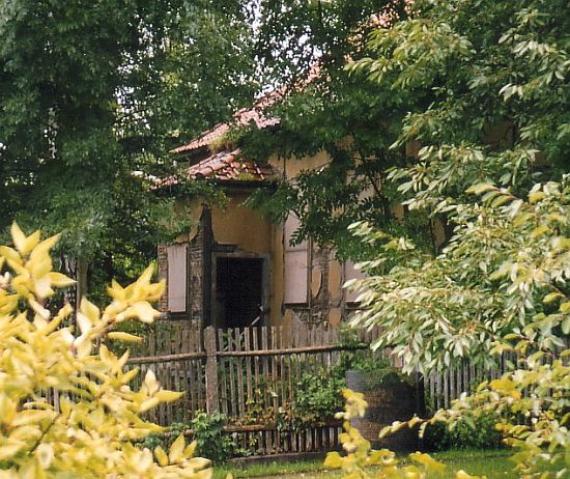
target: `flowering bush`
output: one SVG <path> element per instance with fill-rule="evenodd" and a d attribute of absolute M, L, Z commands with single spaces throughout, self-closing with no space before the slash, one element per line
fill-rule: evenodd
<path fill-rule="evenodd" d="M 186 445 L 182 435 L 173 443 L 168 453 L 159 447 L 152 451 L 135 447 L 132 443 L 162 429 L 139 416 L 161 402 L 177 400 L 182 394 L 162 389 L 152 372 L 148 372 L 139 391 L 132 390 L 128 384 L 139 373 L 136 369 L 124 371 L 129 352 L 117 357 L 105 345 L 97 346 L 103 338 L 126 341 L 138 341 L 138 337 L 122 332 L 112 332 L 117 324 L 128 319 L 137 319 L 145 323 L 152 323 L 159 313 L 150 305 L 164 293 L 164 283 L 152 283 L 153 268 L 149 267 L 136 282 L 124 288 L 114 281 L 108 291 L 112 301 L 103 311 L 84 297 L 76 314 L 68 304 L 54 314 L 45 307 L 45 302 L 60 288 L 71 285 L 73 281 L 61 274 L 53 271 L 50 251 L 58 239 L 57 235 L 43 240 L 39 231 L 27 237 L 15 223 L 11 231 L 15 248 L 0 245 L 0 425 L 0 479 L 89 478 L 187 478 L 206 479 L 212 474 L 207 460 L 193 456 L 195 444 Z M 47 401 L 45 393 L 49 390 L 60 397 L 58 407 Z M 76 329 L 65 324 L 76 322 Z"/>

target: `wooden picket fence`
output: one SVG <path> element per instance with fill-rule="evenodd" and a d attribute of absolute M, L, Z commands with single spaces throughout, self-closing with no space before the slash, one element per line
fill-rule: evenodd
<path fill-rule="evenodd" d="M 174 403 L 162 404 L 148 413 L 148 419 L 161 425 L 169 425 L 176 423 L 188 422 L 197 411 L 206 410 L 206 395 L 205 354 L 203 339 L 203 329 L 199 322 L 183 321 L 160 321 L 153 324 L 144 335 L 144 343 L 130 348 L 130 357 L 127 368 L 139 367 L 140 372 L 131 385 L 135 390 L 139 388 L 148 370 L 152 370 L 163 388 L 178 391 L 184 391 L 185 395 Z"/>
<path fill-rule="evenodd" d="M 183 398 L 173 403 L 163 404 L 147 413 L 148 419 L 165 426 L 175 423 L 189 423 L 198 411 L 221 412 L 228 418 L 227 432 L 233 435 L 234 442 L 243 450 L 258 455 L 286 453 L 301 453 L 331 450 L 339 447 L 340 423 L 334 419 L 311 423 L 294 421 L 293 407 L 295 399 L 300 394 L 299 381 L 304 373 L 325 374 L 338 363 L 341 355 L 365 349 L 378 335 L 378 331 L 359 332 L 357 338 L 343 344 L 339 329 L 298 324 L 291 328 L 279 327 L 255 327 L 228 329 L 203 328 L 199 322 L 179 321 L 158 321 L 144 332 L 144 343 L 132 348 L 127 368 L 139 367 L 140 373 L 130 386 L 138 390 L 147 371 L 152 369 L 163 388 L 186 392 Z M 466 361 L 461 365 L 443 372 L 433 373 L 423 380 L 427 411 L 449 407 L 452 401 L 484 380 L 499 377 L 517 359 L 511 354 L 504 354 L 497 368 L 477 366 Z M 58 407 L 59 397 L 54 391 L 46 391 L 46 399 Z M 390 356 L 388 350 L 374 353 L 379 357 L 390 359 L 394 366 L 400 366 Z"/>
<path fill-rule="evenodd" d="M 303 373 L 325 371 L 336 364 L 342 352 L 366 349 L 374 333 L 360 333 L 361 344 L 340 345 L 339 331 L 335 328 L 299 326 L 290 329 L 282 327 L 254 327 L 227 329 L 201 328 L 200 324 L 183 321 L 164 322 L 159 329 L 149 332 L 145 344 L 131 352 L 128 367 L 137 367 L 142 370 L 132 386 L 138 388 L 148 369 L 152 369 L 163 388 L 187 392 L 184 398 L 174 403 L 160 405 L 148 414 L 149 419 L 165 426 L 177 422 L 189 422 L 198 411 L 220 412 L 229 418 L 229 426 L 225 429 L 233 435 L 239 448 L 261 454 L 320 451 L 337 448 L 340 423 L 335 420 L 313 424 L 297 424 L 294 428 L 289 421 L 298 382 Z M 155 355 L 143 355 L 147 351 L 153 351 Z"/>
<path fill-rule="evenodd" d="M 165 320 L 153 324 L 145 331 L 143 344 L 131 348 L 127 368 L 139 367 L 140 373 L 129 386 L 138 390 L 148 370 L 152 369 L 163 388 L 186 392 L 183 398 L 173 403 L 162 404 L 147 413 L 147 419 L 165 426 L 180 423 L 188 424 L 199 411 L 221 412 L 228 418 L 227 433 L 232 435 L 235 444 L 244 451 L 257 455 L 320 452 L 339 448 L 340 421 L 332 419 L 309 423 L 305 421 L 295 422 L 293 411 L 295 399 L 300 394 L 299 381 L 305 373 L 324 375 L 339 362 L 341 355 L 367 349 L 378 336 L 378 330 L 358 332 L 357 337 L 343 343 L 339 329 L 298 324 L 291 328 L 279 327 L 256 327 L 225 329 L 204 328 L 198 322 Z M 466 360 L 461 365 L 442 372 L 434 372 L 421 381 L 428 412 L 447 407 L 463 393 L 469 392 L 482 381 L 497 378 L 518 361 L 514 354 L 505 352 L 496 368 L 475 365 Z M 47 390 L 44 397 L 58 409 L 60 396 L 57 391 Z M 393 366 L 402 367 L 390 354 L 389 350 L 374 353 L 377 358 L 389 359 Z"/>
<path fill-rule="evenodd" d="M 485 380 L 489 380 L 497 378 L 507 371 L 509 361 L 514 359 L 505 353 L 501 358 L 497 367 L 488 367 L 475 365 L 468 361 L 464 361 L 461 365 L 450 368 L 444 371 L 431 373 L 425 380 L 425 398 L 428 411 L 433 411 L 443 408 L 449 408 L 453 400 L 459 398 L 462 393 L 472 392 L 476 386 Z"/>
<path fill-rule="evenodd" d="M 498 360 L 496 365 L 492 367 L 481 365 L 477 365 L 467 360 L 463 361 L 461 365 L 450 368 L 444 371 L 431 373 L 425 380 L 425 394 L 426 404 L 428 412 L 443 408 L 449 408 L 453 400 L 457 399 L 464 393 L 472 392 L 483 381 L 497 379 L 517 365 L 520 359 L 515 352 L 504 352 Z M 563 340 L 566 345 L 559 350 L 570 348 L 570 337 L 566 336 Z M 545 356 L 541 361 L 543 364 L 552 362 L 553 356 Z M 554 357 L 558 356 L 555 352 Z"/>
<path fill-rule="evenodd" d="M 210 391 L 215 396 L 209 398 L 212 409 L 216 407 L 230 419 L 235 439 L 241 448 L 263 454 L 328 450 L 338 447 L 339 422 L 335 420 L 316 424 L 302 424 L 292 427 L 287 421 L 291 416 L 300 377 L 307 372 L 325 372 L 336 364 L 342 351 L 354 350 L 355 346 L 339 346 L 338 329 L 296 327 L 293 331 L 278 326 L 256 328 L 240 328 L 216 331 L 205 329 L 205 342 L 207 349 L 216 353 L 208 356 L 207 363 L 211 362 L 212 379 L 215 383 Z"/>
<path fill-rule="evenodd" d="M 148 414 L 149 419 L 161 425 L 170 425 L 177 422 L 188 423 L 198 411 L 221 412 L 228 418 L 227 432 L 232 434 L 235 442 L 241 448 L 259 455 L 330 450 L 339 447 L 340 422 L 334 420 L 311 424 L 300 424 L 292 428 L 289 419 L 302 373 L 326 371 L 338 363 L 341 353 L 365 348 L 377 337 L 378 331 L 358 332 L 360 344 L 342 345 L 338 329 L 298 324 L 293 328 L 277 327 L 254 327 L 227 329 L 202 328 L 200 324 L 187 321 L 162 321 L 145 335 L 145 344 L 132 351 L 128 366 L 142 369 L 133 387 L 138 387 L 148 369 L 152 369 L 164 388 L 187 392 L 182 399 L 174 403 L 162 404 Z M 464 392 L 468 392 L 482 380 L 497 377 L 506 370 L 508 358 L 503 358 L 499 368 L 493 369 L 474 366 L 467 361 L 460 367 L 433 374 L 423 380 L 428 409 L 447 407 Z M 377 354 L 389 358 L 388 351 Z"/>

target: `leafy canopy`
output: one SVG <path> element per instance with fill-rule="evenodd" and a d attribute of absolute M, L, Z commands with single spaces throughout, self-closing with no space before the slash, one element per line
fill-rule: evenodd
<path fill-rule="evenodd" d="M 465 359 L 488 366 L 494 364 L 503 352 L 511 353 L 510 371 L 497 380 L 482 384 L 472 396 L 461 397 L 448 412 L 439 411 L 431 421 L 444 421 L 452 424 L 494 412 L 504 417 L 498 426 L 508 444 L 516 448 L 514 457 L 520 477 L 558 478 L 567 476 L 570 441 L 568 426 L 568 339 L 570 332 L 570 163 L 567 156 L 569 94 L 566 83 L 570 72 L 568 32 L 570 17 L 562 2 L 519 1 L 503 2 L 459 0 L 448 2 L 417 1 L 409 18 L 397 23 L 390 29 L 380 29 L 369 39 L 369 56 L 351 65 L 351 71 L 397 94 L 429 93 L 433 100 L 427 107 L 407 114 L 393 148 L 414 142 L 422 145 L 417 157 L 388 171 L 388 179 L 396 185 L 408 208 L 445 216 L 454 229 L 448 245 L 434 258 L 414 246 L 414 238 L 389 234 L 361 221 L 351 228 L 376 253 L 363 266 L 371 276 L 361 282 L 363 305 L 368 308 L 355 318 L 354 325 L 381 327 L 385 333 L 375 346 L 393 345 L 395 353 L 404 359 L 406 370 L 432 371 L 445 369 Z"/>
<path fill-rule="evenodd" d="M 59 247 L 69 257 L 82 258 L 106 272 L 105 282 L 117 274 L 123 277 L 133 277 L 133 271 L 140 272 L 155 252 L 156 243 L 177 234 L 187 224 L 173 222 L 173 201 L 152 193 L 149 178 L 168 174 L 177 167 L 169 150 L 213 124 L 225 119 L 252 96 L 252 47 L 250 14 L 239 1 L 173 0 L 84 1 L 15 0 L 0 5 L 0 232 L 8 231 L 12 217 L 29 228 L 40 228 L 48 233 L 63 232 Z"/>
<path fill-rule="evenodd" d="M 387 332 L 378 345 L 396 344 L 396 353 L 405 359 L 407 369 L 426 371 L 449 366 L 465 357 L 488 365 L 494 361 L 491 351 L 508 349 L 507 341 L 515 335 L 521 352 L 557 350 L 570 330 L 567 313 L 570 227 L 568 222 L 570 198 L 566 133 L 570 96 L 564 82 L 570 72 L 567 31 L 570 18 L 558 2 L 495 2 L 458 0 L 451 2 L 416 2 L 411 17 L 372 34 L 368 46 L 368 57 L 352 64 L 349 69 L 397 95 L 430 94 L 434 100 L 425 108 L 406 115 L 394 148 L 413 142 L 421 144 L 418 156 L 387 172 L 389 181 L 396 185 L 408 209 L 444 216 L 453 229 L 452 239 L 435 259 L 415 247 L 413 237 L 379 233 L 364 222 L 353 226 L 354 233 L 376 247 L 362 299 L 371 308 L 354 320 L 361 326 L 381 325 Z"/>
<path fill-rule="evenodd" d="M 375 0 L 367 1 L 339 0 L 331 2 L 263 2 L 261 38 L 269 38 L 266 49 L 275 49 L 281 53 L 273 59 L 262 55 L 264 68 L 270 72 L 281 72 L 282 77 L 289 78 L 290 73 L 297 81 L 297 88 L 290 89 L 284 102 L 274 110 L 281 120 L 278 130 L 245 131 L 239 140 L 243 151 L 255 158 L 265 158 L 274 153 L 290 162 L 325 151 L 332 162 L 317 169 L 302 172 L 294 181 L 282 181 L 276 189 L 258 193 L 253 202 L 280 222 L 291 210 L 301 219 L 301 226 L 296 236 L 297 240 L 309 237 L 320 243 L 334 246 L 340 256 L 360 256 L 360 250 L 346 228 L 356 220 L 366 220 L 379 227 L 400 231 L 410 229 L 425 237 L 425 247 L 430 248 L 429 235 L 425 235 L 427 220 L 425 215 L 417 214 L 415 219 L 404 225 L 395 221 L 391 206 L 399 194 L 386 184 L 387 168 L 404 162 L 406 157 L 404 149 L 391 150 L 390 146 L 396 141 L 402 118 L 407 110 L 415 109 L 425 95 L 394 95 L 392 91 L 349 74 L 344 68 L 348 59 L 360 59 L 365 55 L 366 38 L 376 28 L 381 17 L 391 22 L 406 15 L 406 0 Z"/>

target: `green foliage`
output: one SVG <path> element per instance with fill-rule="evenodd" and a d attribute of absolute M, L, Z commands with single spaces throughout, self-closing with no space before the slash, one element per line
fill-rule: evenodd
<path fill-rule="evenodd" d="M 336 71 L 343 63 L 347 55 L 355 53 L 374 26 L 369 18 L 388 7 L 393 15 L 403 14 L 405 0 L 349 0 L 325 1 L 261 0 L 259 4 L 258 27 L 256 52 L 260 66 L 270 84 L 290 84 L 303 77 L 317 62 Z M 323 98 L 316 94 L 312 102 L 322 102 Z"/>
<path fill-rule="evenodd" d="M 191 432 L 192 438 L 196 447 L 197 453 L 217 464 L 221 464 L 226 462 L 233 456 L 237 454 L 244 455 L 245 451 L 240 451 L 234 443 L 232 437 L 223 430 L 227 423 L 227 417 L 220 413 L 208 414 L 202 411 L 197 411 L 192 420 L 188 422 L 176 422 L 169 425 L 162 434 L 153 434 L 146 437 L 139 445 L 143 448 L 154 449 L 158 447 L 165 449 L 171 448 L 176 438 Z"/>
<path fill-rule="evenodd" d="M 367 343 L 362 343 L 358 335 L 358 331 L 354 328 L 345 325 L 341 327 L 339 334 L 339 345 L 348 348 L 340 353 L 338 363 L 331 369 L 344 377 L 345 373 L 350 370 L 365 371 L 381 371 L 396 370 L 391 367 L 390 360 L 380 351 L 373 351 L 369 348 Z"/>
<path fill-rule="evenodd" d="M 159 447 L 165 450 L 169 449 L 177 438 L 181 435 L 186 435 L 189 429 L 189 425 L 187 423 L 175 422 L 166 427 L 163 433 L 159 434 L 151 434 L 144 438 L 140 445 L 143 449 L 146 448 L 153 450 Z"/>
<path fill-rule="evenodd" d="M 520 477 L 529 478 L 539 477 L 544 479 L 566 477 L 569 471 L 567 459 L 570 448 L 570 436 L 568 432 L 568 396 L 570 389 L 570 368 L 568 364 L 569 350 L 565 350 L 560 355 L 561 359 L 546 358 L 544 352 L 535 353 L 520 361 L 519 367 L 497 379 L 481 383 L 474 394 L 456 399 L 449 410 L 440 410 L 429 420 L 414 418 L 406 423 L 395 423 L 383 431 L 382 435 L 391 433 L 403 427 L 414 427 L 421 423 L 420 432 L 422 434 L 435 424 L 442 423 L 449 429 L 451 437 L 460 433 L 466 425 L 471 429 L 494 422 L 496 430 L 501 434 L 502 442 L 515 450 L 511 460 L 516 464 L 515 471 Z"/>
<path fill-rule="evenodd" d="M 502 352 L 514 350 L 520 359 L 504 377 L 481 386 L 473 396 L 459 399 L 448 412 L 437 413 L 435 419 L 461 425 L 468 418 L 483 418 L 490 414 L 501 414 L 500 430 L 508 445 L 516 447 L 517 472 L 524 477 L 563 477 L 569 473 L 566 458 L 570 447 L 568 428 L 568 369 L 567 358 L 570 302 L 570 186 L 567 129 L 570 94 L 565 84 L 570 73 L 568 31 L 570 16 L 562 1 L 542 2 L 527 0 L 508 2 L 458 0 L 449 2 L 415 1 L 409 18 L 372 34 L 368 46 L 368 57 L 355 62 L 350 70 L 398 96 L 430 95 L 431 101 L 405 116 L 393 149 L 414 143 L 421 146 L 418 156 L 387 171 L 387 179 L 395 184 L 408 208 L 446 216 L 454 234 L 445 249 L 434 258 L 414 246 L 413 237 L 388 234 L 363 221 L 353 226 L 353 233 L 376 252 L 364 266 L 372 277 L 362 281 L 364 310 L 354 321 L 361 326 L 380 326 L 385 333 L 376 346 L 390 346 L 404 361 L 404 369 L 427 372 L 446 368 L 466 358 L 476 364 L 492 366 Z M 385 264 L 392 265 L 381 275 L 375 274 Z"/>
<path fill-rule="evenodd" d="M 261 56 L 270 72 L 281 72 L 283 77 L 293 76 L 302 87 L 292 89 L 284 102 L 274 108 L 280 120 L 279 129 L 268 131 L 254 130 L 242 133 L 238 140 L 243 152 L 255 158 L 265 158 L 274 153 L 290 161 L 324 151 L 332 161 L 315 170 L 302 172 L 294 181 L 284 181 L 274 188 L 258 192 L 252 202 L 275 220 L 282 220 L 291 210 L 301 219 L 301 226 L 294 239 L 298 241 L 308 237 L 321 244 L 332 245 L 339 256 L 363 259 L 362 249 L 347 231 L 348 225 L 357 220 L 366 220 L 379 227 L 411 230 L 431 250 L 428 219 L 424 213 L 421 221 L 400 223 L 391 211 L 401 194 L 387 182 L 387 167 L 404 165 L 407 161 L 404 149 L 389 149 L 398 137 L 399 127 L 406 111 L 415 110 L 422 96 L 394 95 L 392 91 L 350 75 L 344 68 L 347 58 L 359 59 L 365 52 L 366 37 L 375 28 L 373 19 L 380 13 L 389 11 L 391 20 L 406 16 L 405 1 L 374 0 L 368 1 L 341 0 L 332 2 L 262 2 L 262 24 L 260 37 L 266 40 Z M 283 52 L 269 61 L 268 49 Z M 295 36 L 302 31 L 305 38 L 299 43 Z"/>
<path fill-rule="evenodd" d="M 561 359 L 545 358 L 544 353 L 535 353 L 520 361 L 519 367 L 497 379 L 482 383 L 473 395 L 457 400 L 449 411 L 439 411 L 431 422 L 443 421 L 453 426 L 467 417 L 499 416 L 500 420 L 496 425 L 506 444 L 516 450 L 513 459 L 517 464 L 516 469 L 520 476 L 550 478 L 564 477 L 570 471 L 567 459 L 570 448 L 570 435 L 568 431 L 568 399 L 570 391 L 570 367 L 567 360 L 570 352 L 567 350 L 561 354 Z"/>
<path fill-rule="evenodd" d="M 497 430 L 496 425 L 500 418 L 493 414 L 478 416 L 471 421 L 464 418 L 459 419 L 450 430 L 449 425 L 439 422 L 428 426 L 425 431 L 423 445 L 429 450 L 468 449 L 475 449 L 479 450 L 490 449 L 498 449 L 503 446 L 501 433 Z"/>
<path fill-rule="evenodd" d="M 355 227 L 356 233 L 379 244 L 379 254 L 373 266 L 397 255 L 401 263 L 385 276 L 375 276 L 360 283 L 370 290 L 365 294 L 364 305 L 370 307 L 355 318 L 356 324 L 380 324 L 388 332 L 379 340 L 379 345 L 397 344 L 394 351 L 404 359 L 407 369 L 418 368 L 423 371 L 447 366 L 469 354 L 471 360 L 492 364 L 491 352 L 508 350 L 507 339 L 520 339 L 519 351 L 524 352 L 535 350 L 552 351 L 564 346 L 563 337 L 569 332 L 563 305 L 557 308 L 551 302 L 565 304 L 567 272 L 570 190 L 565 176 L 561 184 L 552 182 L 534 187 L 526 201 L 491 185 L 473 187 L 485 194 L 482 204 L 462 205 L 455 210 L 456 234 L 442 254 L 433 260 L 418 253 L 403 240 L 372 234 L 365 224 Z M 540 300 L 547 295 L 546 304 Z"/>
<path fill-rule="evenodd" d="M 428 107 L 406 116 L 396 146 L 415 141 L 422 145 L 418 157 L 405 166 L 391 169 L 387 178 L 396 183 L 409 208 L 445 214 L 455 231 L 447 247 L 433 259 L 414 247 L 413 238 L 392 236 L 363 223 L 354 225 L 353 232 L 378 251 L 365 267 L 372 273 L 382 264 L 393 263 L 388 272 L 362 281 L 365 311 L 354 321 L 364 326 L 378 325 L 386 332 L 376 346 L 392 345 L 409 370 L 429 371 L 445 368 L 465 358 L 490 367 L 503 351 L 515 351 L 519 359 L 502 378 L 481 385 L 474 394 L 456 400 L 449 411 L 438 411 L 430 422 L 445 421 L 461 436 L 464 429 L 500 416 L 499 429 L 507 445 L 516 448 L 517 472 L 524 477 L 563 477 L 568 474 L 568 384 L 567 342 L 570 325 L 568 317 L 570 266 L 570 189 L 565 128 L 570 98 L 563 84 L 570 68 L 565 34 L 570 18 L 560 2 L 481 2 L 458 1 L 452 2 L 416 2 L 413 17 L 374 34 L 369 42 L 370 58 L 355 63 L 352 70 L 365 74 L 372 81 L 398 92 L 430 91 L 435 100 Z"/>
<path fill-rule="evenodd" d="M 90 286 L 99 301 L 104 295 L 104 285 L 112 277 L 132 281 L 156 253 L 156 242 L 170 240 L 186 226 L 184 215 L 175 215 L 172 201 L 154 194 L 153 177 L 166 176 L 178 169 L 168 149 L 231 115 L 232 111 L 251 99 L 253 59 L 250 15 L 239 1 L 127 0 L 123 2 L 71 0 L 67 2 L 16 0 L 0 4 L 0 223 L 0 234 L 5 232 L 14 216 L 28 228 L 40 227 L 48 233 L 63 232 L 58 252 L 70 265 L 69 258 L 82 258 L 90 263 Z M 75 275 L 72 266 L 67 273 Z"/>
<path fill-rule="evenodd" d="M 343 402 L 342 391 L 346 386 L 346 373 L 351 370 L 373 372 L 380 378 L 389 380 L 390 375 L 396 373 L 395 369 L 391 368 L 388 360 L 372 352 L 369 348 L 351 351 L 342 351 L 336 364 L 326 367 L 321 366 L 310 367 L 305 363 L 304 371 L 296 385 L 294 406 L 291 415 L 295 422 L 305 423 L 325 421 L 333 419 L 335 413 L 342 408 Z M 362 346 L 356 334 L 352 329 L 346 328 L 341 333 L 340 343 L 345 346 Z"/>
<path fill-rule="evenodd" d="M 341 370 L 337 368 L 333 371 L 323 368 L 318 370 L 303 373 L 296 386 L 295 413 L 300 416 L 302 420 L 307 422 L 331 419 L 342 404 L 341 390 L 346 386 L 346 382 Z"/>
<path fill-rule="evenodd" d="M 194 440 L 196 441 L 199 454 L 211 460 L 215 463 L 219 463 L 227 461 L 235 451 L 236 447 L 233 442 L 232 438 L 224 432 L 224 427 L 227 422 L 227 417 L 220 413 L 208 414 L 199 410 L 190 423 Z"/>
<path fill-rule="evenodd" d="M 342 456 L 339 452 L 329 452 L 324 463 L 325 467 L 332 469 L 340 469 L 343 474 L 342 478 L 349 479 L 355 478 L 365 479 L 376 477 L 384 479 L 424 479 L 432 474 L 439 476 L 445 471 L 445 465 L 435 460 L 427 454 L 418 452 L 408 455 L 409 463 L 407 464 L 387 449 L 373 450 L 369 441 L 365 440 L 358 430 L 350 424 L 352 419 L 363 417 L 368 405 L 364 399 L 364 394 L 345 389 L 343 395 L 346 401 L 343 412 L 336 415 L 344 419 L 343 427 L 344 431 L 339 437 L 346 455 Z M 479 479 L 468 475 L 463 470 L 456 474 L 456 479 Z"/>
<path fill-rule="evenodd" d="M 405 118 L 395 147 L 414 141 L 423 144 L 418 157 L 388 172 L 388 179 L 396 184 L 409 208 L 444 215 L 454 228 L 453 236 L 441 254 L 434 258 L 415 246 L 412 236 L 379 231 L 370 223 L 356 223 L 351 230 L 375 253 L 365 266 L 372 275 L 380 269 L 383 274 L 361 282 L 365 293 L 364 305 L 372 306 L 355 321 L 362 325 L 380 324 L 387 332 L 376 346 L 396 344 L 395 353 L 403 358 L 407 369 L 431 370 L 448 366 L 468 355 L 473 362 L 489 366 L 495 361 L 490 350 L 513 334 L 525 337 L 528 350 L 553 350 L 561 346 L 567 330 L 564 315 L 552 314 L 549 305 L 542 304 L 542 297 L 560 289 L 563 296 L 567 294 L 566 272 L 569 206 L 568 167 L 564 155 L 566 136 L 547 133 L 542 130 L 547 123 L 551 132 L 567 120 L 566 98 L 560 104 L 550 101 L 560 87 L 559 69 L 568 68 L 554 59 L 566 56 L 564 42 L 556 40 L 570 20 L 557 12 L 557 3 L 455 2 L 439 6 L 417 1 L 415 14 L 390 29 L 379 29 L 369 40 L 369 57 L 353 64 L 352 69 L 378 85 L 408 96 L 418 91 L 431 91 L 437 101 Z M 556 26 L 538 47 L 535 39 L 544 21 Z M 510 89 L 513 81 L 524 90 L 517 100 L 504 92 Z M 551 63 L 533 53 L 537 47 L 552 54 Z"/>

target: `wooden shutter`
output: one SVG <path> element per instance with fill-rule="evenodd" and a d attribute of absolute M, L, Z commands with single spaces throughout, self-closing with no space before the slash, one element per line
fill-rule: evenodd
<path fill-rule="evenodd" d="M 304 304 L 308 302 L 308 290 L 309 246 L 306 240 L 291 247 L 290 241 L 293 234 L 299 226 L 299 220 L 295 215 L 290 214 L 284 224 L 284 268 L 285 272 L 284 297 L 285 304 Z"/>
<path fill-rule="evenodd" d="M 168 310 L 171 312 L 186 312 L 187 296 L 187 245 L 183 244 L 175 244 L 167 247 L 168 265 Z"/>

